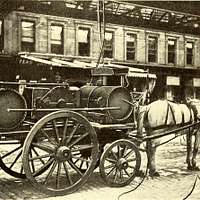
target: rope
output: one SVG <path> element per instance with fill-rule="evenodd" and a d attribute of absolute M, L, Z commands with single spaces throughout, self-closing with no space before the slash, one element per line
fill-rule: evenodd
<path fill-rule="evenodd" d="M 125 195 L 134 191 L 141 186 L 147 176 L 148 171 L 148 167 L 146 165 L 146 170 L 144 176 L 139 184 L 134 188 L 128 191 L 121 193 L 117 198 L 117 200 L 120 200 L 121 197 Z"/>
<path fill-rule="evenodd" d="M 197 180 L 199 179 L 200 181 L 200 177 L 197 175 L 194 182 L 191 190 L 187 195 L 187 196 L 182 199 L 185 200 L 193 193 L 193 192 L 196 186 Z"/>

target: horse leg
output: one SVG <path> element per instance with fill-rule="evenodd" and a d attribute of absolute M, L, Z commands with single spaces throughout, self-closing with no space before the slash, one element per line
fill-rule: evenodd
<path fill-rule="evenodd" d="M 156 147 L 153 141 L 151 140 L 149 141 L 147 141 L 147 153 L 146 151 L 147 155 L 148 165 L 147 164 L 149 171 L 149 175 L 152 177 L 158 177 L 159 175 L 159 174 L 156 170 L 155 158 L 156 148 Z"/>
<path fill-rule="evenodd" d="M 198 151 L 200 140 L 200 131 L 198 130 L 195 134 L 195 138 L 193 150 L 192 163 L 192 169 L 194 170 L 198 170 L 199 171 L 200 170 L 198 166 L 196 164 L 196 158 Z"/>
<path fill-rule="evenodd" d="M 189 129 L 189 133 L 186 135 L 187 141 L 187 156 L 186 160 L 187 164 L 187 169 L 192 170 L 192 165 L 191 161 L 192 153 L 192 135 Z"/>

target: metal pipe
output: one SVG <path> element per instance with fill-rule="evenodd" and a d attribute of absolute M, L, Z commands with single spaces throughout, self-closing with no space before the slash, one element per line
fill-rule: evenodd
<path fill-rule="evenodd" d="M 38 83 L 32 82 L 34 83 L 27 82 L 29 83 L 24 82 L 20 83 L 21 82 L 8 82 L 0 81 L 0 85 L 21 85 L 36 86 L 69 86 L 69 84 L 67 83 Z"/>
<path fill-rule="evenodd" d="M 16 109 L 8 108 L 7 111 L 10 112 L 45 112 L 60 111 L 60 110 L 67 111 L 98 111 L 113 110 L 120 110 L 120 107 L 105 107 L 101 108 L 60 108 L 44 109 L 33 109 L 35 108 L 31 109 Z"/>

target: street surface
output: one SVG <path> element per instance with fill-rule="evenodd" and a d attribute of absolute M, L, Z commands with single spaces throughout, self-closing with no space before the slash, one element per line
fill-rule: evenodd
<path fill-rule="evenodd" d="M 157 167 L 159 172 L 161 176 L 153 179 L 149 177 L 146 177 L 143 183 L 136 190 L 126 194 L 122 195 L 119 199 L 122 200 L 183 200 L 189 193 L 191 189 L 194 184 L 195 179 L 198 175 L 200 178 L 200 172 L 196 172 L 188 171 L 186 168 L 185 157 L 186 159 L 186 149 L 185 142 L 182 137 L 177 139 L 158 148 L 157 155 Z M 22 180 L 14 178 L 8 175 L 2 170 L 0 170 L 0 199 L 13 200 L 29 200 L 39 199 L 50 200 L 117 200 L 119 195 L 132 189 L 136 187 L 138 183 L 143 179 L 137 178 L 129 185 L 125 187 L 119 188 L 112 188 L 107 186 L 103 181 L 100 176 L 98 168 L 97 168 L 86 184 L 79 190 L 75 193 L 68 195 L 60 197 L 48 197 L 47 195 L 39 193 L 37 190 L 33 190 L 33 187 L 29 184 L 27 180 Z M 198 179 L 193 193 L 189 196 L 188 200 L 200 200 L 200 179 Z M 142 168 L 145 172 L 146 159 L 146 155 L 142 153 Z M 198 158 L 197 160 L 200 167 L 200 154 L 198 154 Z"/>

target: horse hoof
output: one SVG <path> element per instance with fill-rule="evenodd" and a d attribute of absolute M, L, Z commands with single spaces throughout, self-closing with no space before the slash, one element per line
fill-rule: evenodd
<path fill-rule="evenodd" d="M 193 167 L 191 166 L 187 166 L 188 171 L 189 170 L 193 170 Z"/>
<path fill-rule="evenodd" d="M 192 170 L 196 171 L 200 171 L 200 168 L 196 166 L 192 168 L 194 169 Z"/>
<path fill-rule="evenodd" d="M 187 169 L 193 171 L 200 171 L 200 168 L 196 166 L 188 166 Z"/>
<path fill-rule="evenodd" d="M 150 177 L 159 177 L 160 176 L 159 172 L 155 171 L 153 172 L 151 172 L 149 173 Z"/>

